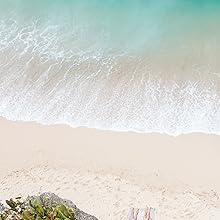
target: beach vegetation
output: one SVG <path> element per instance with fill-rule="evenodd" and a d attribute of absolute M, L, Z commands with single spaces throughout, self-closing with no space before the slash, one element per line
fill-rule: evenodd
<path fill-rule="evenodd" d="M 21 197 L 18 197 L 14 199 L 6 200 L 6 202 L 7 206 L 0 206 L 0 208 L 3 207 L 5 208 L 0 209 L 0 220 L 76 220 L 73 209 L 63 204 L 49 204 L 45 201 L 35 199 L 31 199 L 27 202 L 28 201 L 22 202 L 22 201 Z"/>

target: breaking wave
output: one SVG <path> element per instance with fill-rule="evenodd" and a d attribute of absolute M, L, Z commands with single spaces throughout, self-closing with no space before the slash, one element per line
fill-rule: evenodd
<path fill-rule="evenodd" d="M 198 132 L 220 134 L 220 76 L 214 63 L 210 64 L 209 53 L 216 45 L 209 44 L 209 48 L 199 52 L 200 62 L 195 64 L 192 60 L 197 56 L 197 49 L 194 55 L 190 49 L 190 59 L 186 61 L 172 55 L 169 60 L 173 60 L 172 65 L 161 57 L 142 53 L 138 54 L 127 48 L 116 50 L 108 44 L 103 43 L 109 39 L 109 35 L 101 31 L 89 36 L 91 37 L 89 42 L 85 41 L 91 31 L 84 26 L 75 26 L 70 33 L 68 25 L 43 24 L 36 19 L 29 21 L 26 25 L 22 25 L 13 15 L 10 19 L 1 18 L 0 23 L 0 115 L 11 120 L 28 121 L 34 121 L 45 124 L 67 124 L 73 127 L 89 127 L 107 130 L 144 132 L 148 133 L 155 132 L 176 135 L 185 133 Z M 205 65 L 200 63 L 204 60 L 208 61 Z M 153 55 L 152 47 L 148 47 Z M 159 52 L 163 55 L 163 47 Z"/>

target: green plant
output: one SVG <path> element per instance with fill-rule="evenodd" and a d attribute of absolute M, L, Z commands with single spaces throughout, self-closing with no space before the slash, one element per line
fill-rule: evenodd
<path fill-rule="evenodd" d="M 3 213 L 0 213 L 0 220 L 53 220 L 75 220 L 73 209 L 65 206 L 64 204 L 52 205 L 46 205 L 46 202 L 45 202 L 38 200 L 29 200 L 28 204 L 21 202 L 21 198 L 19 197 L 15 199 L 6 200 L 8 207 L 1 212 Z"/>

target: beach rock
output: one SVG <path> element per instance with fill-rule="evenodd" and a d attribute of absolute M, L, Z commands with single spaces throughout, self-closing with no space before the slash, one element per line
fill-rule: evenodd
<path fill-rule="evenodd" d="M 30 200 L 36 200 L 44 201 L 46 205 L 50 206 L 52 205 L 56 205 L 61 203 L 73 209 L 75 214 L 76 219 L 79 220 L 98 220 L 97 218 L 84 212 L 78 208 L 76 206 L 72 201 L 67 200 L 63 199 L 52 193 L 47 193 L 49 192 L 45 193 L 44 193 L 38 196 L 30 196 L 26 199 L 25 203 L 28 205 Z M 1 210 L 1 206 L 0 208 Z"/>
<path fill-rule="evenodd" d="M 0 215 L 5 209 L 4 205 L 0 203 Z"/>

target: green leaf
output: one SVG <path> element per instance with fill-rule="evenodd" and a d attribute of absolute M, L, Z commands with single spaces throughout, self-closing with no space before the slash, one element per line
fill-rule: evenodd
<path fill-rule="evenodd" d="M 37 215 L 36 220 L 44 220 L 40 217 L 42 216 L 38 216 Z"/>
<path fill-rule="evenodd" d="M 13 200 L 14 199 L 9 199 L 11 200 L 6 200 L 6 202 L 11 209 L 14 210 L 15 210 L 17 205 L 16 204 Z"/>
<path fill-rule="evenodd" d="M 26 220 L 34 220 L 34 216 L 27 210 L 25 210 L 24 212 L 23 210 L 22 217 L 23 219 Z"/>

